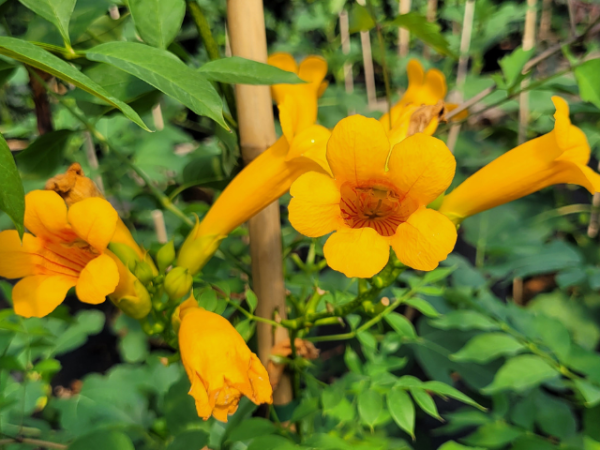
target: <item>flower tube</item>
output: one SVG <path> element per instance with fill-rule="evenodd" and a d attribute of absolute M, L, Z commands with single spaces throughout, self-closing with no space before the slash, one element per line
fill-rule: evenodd
<path fill-rule="evenodd" d="M 273 95 L 279 107 L 282 126 L 284 134 L 268 149 L 252 161 L 232 180 L 212 206 L 202 221 L 198 221 L 186 239 L 178 254 L 177 265 L 188 269 L 192 275 L 197 273 L 206 263 L 217 249 L 220 243 L 230 232 L 287 192 L 295 179 L 302 174 L 311 171 L 326 173 L 329 169 L 324 156 L 325 145 L 330 135 L 329 129 L 314 124 L 317 113 L 317 99 L 324 88 L 323 79 L 327 70 L 327 64 L 322 58 L 314 56 L 307 57 L 298 67 L 290 55 L 278 53 L 269 59 L 269 63 L 284 69 L 294 71 L 308 83 L 296 85 L 276 85 L 272 87 Z"/>
<path fill-rule="evenodd" d="M 26 195 L 25 227 L 33 234 L 25 233 L 22 244 L 16 230 L 0 231 L 0 276 L 11 279 L 22 278 L 13 289 L 13 301 L 15 313 L 25 317 L 43 317 L 52 312 L 64 299 L 69 289 L 75 287 L 77 296 L 80 301 L 91 304 L 101 304 L 107 295 L 114 291 L 119 281 L 118 267 L 106 249 L 115 231 L 118 214 L 106 200 L 99 198 L 89 198 L 73 204 L 68 210 L 64 200 L 55 192 L 36 190 Z"/>
<path fill-rule="evenodd" d="M 179 306 L 179 315 L 180 321 L 178 334 L 181 359 L 191 384 L 190 395 L 194 398 L 198 415 L 206 420 L 212 415 L 218 420 L 227 422 L 227 416 L 236 412 L 242 394 L 247 397 L 256 404 L 272 403 L 272 390 L 266 370 L 256 355 L 252 353 L 241 336 L 228 320 L 219 315 L 200 308 L 193 296 Z"/>
<path fill-rule="evenodd" d="M 568 105 L 564 99 L 556 96 L 551 98 L 556 108 L 554 129 L 545 135 L 527 142 L 506 153 L 490 163 L 468 178 L 444 198 L 439 210 L 457 224 L 470 216 L 525 196 L 551 185 L 565 183 L 583 186 L 591 193 L 600 192 L 600 175 L 587 166 L 590 156 L 590 149 L 585 134 L 570 122 Z"/>
<path fill-rule="evenodd" d="M 313 172 L 306 173 L 297 179 L 291 187 L 292 199 L 289 206 L 289 220 L 296 230 L 309 237 L 319 237 L 335 231 L 325 243 L 324 254 L 329 266 L 349 277 L 372 277 L 384 268 L 388 260 L 391 245 L 401 263 L 419 270 L 433 270 L 453 249 L 457 236 L 455 225 L 443 215 L 426 207 L 448 188 L 453 178 L 456 164 L 454 157 L 443 142 L 435 138 L 418 133 L 405 139 L 390 150 L 390 142 L 382 124 L 375 120 L 356 115 L 341 120 L 335 127 L 327 144 L 327 156 L 332 175 Z"/>

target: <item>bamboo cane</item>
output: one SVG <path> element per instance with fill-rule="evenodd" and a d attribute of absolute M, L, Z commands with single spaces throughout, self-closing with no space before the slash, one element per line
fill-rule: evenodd
<path fill-rule="evenodd" d="M 399 35 L 398 48 L 398 53 L 400 57 L 405 57 L 408 55 L 409 47 L 410 35 L 409 31 L 403 28 L 399 28 L 398 31 Z M 399 0 L 399 14 L 406 14 L 410 12 L 411 6 L 411 0 Z"/>
<path fill-rule="evenodd" d="M 537 0 L 527 0 L 528 7 L 525 20 L 525 26 L 522 46 L 524 51 L 527 51 L 533 48 L 535 43 L 536 8 Z M 525 91 L 520 94 L 519 99 L 519 119 L 518 142 L 520 145 L 526 140 L 527 129 L 529 120 L 529 91 Z M 524 80 L 521 84 L 521 89 L 526 88 L 529 83 L 529 80 Z"/>
<path fill-rule="evenodd" d="M 375 80 L 374 75 L 374 69 L 369 31 L 361 31 L 360 33 L 362 53 L 363 55 L 363 66 L 364 70 L 368 104 L 369 108 L 375 108 L 377 104 Z M 366 4 L 365 0 L 357 0 L 357 3 L 363 6 Z"/>
<path fill-rule="evenodd" d="M 454 101 L 461 104 L 463 97 L 463 90 L 466 79 L 472 30 L 475 6 L 475 0 L 467 0 L 465 6 L 465 10 L 462 29 L 460 49 L 460 54 L 457 73 L 457 80 L 455 90 L 455 97 Z M 453 152 L 460 132 L 461 124 L 454 124 L 450 129 L 447 144 L 450 150 Z"/>
<path fill-rule="evenodd" d="M 428 22 L 435 22 L 436 20 L 438 4 L 438 0 L 428 0 L 427 7 L 427 13 L 426 15 Z M 428 46 L 425 46 L 423 52 L 423 56 L 428 59 L 430 56 L 430 50 Z"/>
<path fill-rule="evenodd" d="M 252 262 L 253 286 L 258 298 L 257 315 L 261 317 L 273 318 L 276 313 L 282 319 L 286 318 L 280 221 L 278 202 L 274 202 L 249 221 L 250 246 Z M 276 141 L 270 91 L 268 86 L 236 85 L 236 100 L 242 156 L 247 164 Z M 227 0 L 228 29 L 232 55 L 267 63 L 267 49 L 263 7 L 262 0 Z M 288 337 L 285 329 L 279 327 L 274 331 L 269 324 L 257 323 L 259 357 L 265 366 L 270 358 L 271 349 L 275 343 Z M 283 376 L 274 395 L 274 404 L 286 404 L 292 401 L 292 389 L 289 377 Z"/>
<path fill-rule="evenodd" d="M 347 10 L 343 10 L 339 13 L 340 29 L 340 33 L 342 52 L 345 55 L 349 55 L 351 50 L 351 44 L 349 30 L 349 20 Z M 344 73 L 345 89 L 346 93 L 351 94 L 354 90 L 354 86 L 352 70 L 352 63 L 348 62 L 345 62 L 343 67 Z"/>

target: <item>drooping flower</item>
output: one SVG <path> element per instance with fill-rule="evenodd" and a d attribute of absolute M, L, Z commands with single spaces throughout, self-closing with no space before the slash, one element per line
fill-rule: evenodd
<path fill-rule="evenodd" d="M 397 144 L 390 150 L 390 144 L 384 128 L 378 121 L 357 115 L 342 119 L 335 127 L 327 144 L 327 160 L 334 176 L 313 172 L 302 175 L 291 186 L 292 199 L 289 206 L 289 218 L 295 229 L 308 237 L 319 237 L 335 231 L 328 239 L 324 247 L 324 254 L 329 266 L 349 277 L 371 277 L 380 271 L 388 261 L 390 244 L 402 263 L 419 270 L 432 270 L 452 251 L 457 237 L 455 225 L 443 215 L 426 207 L 448 188 L 454 175 L 456 163 L 453 156 L 444 143 L 435 138 L 418 133 Z"/>
<path fill-rule="evenodd" d="M 556 96 L 551 98 L 556 108 L 554 130 L 544 135 L 527 142 L 504 154 L 481 169 L 466 180 L 444 198 L 439 211 L 447 216 L 456 224 L 470 216 L 525 196 L 551 185 L 565 183 L 583 186 L 591 193 L 600 192 L 600 175 L 587 166 L 590 156 L 590 148 L 584 133 L 570 122 L 568 105 L 564 99 Z"/>
<path fill-rule="evenodd" d="M 314 123 L 317 117 L 317 99 L 324 87 L 323 79 L 327 71 L 327 64 L 322 58 L 314 56 L 307 57 L 298 68 L 291 55 L 279 53 L 269 58 L 269 63 L 296 73 L 309 83 L 294 85 L 289 84 L 272 86 L 272 92 L 280 110 L 280 120 L 284 133 L 272 146 L 252 161 L 231 181 L 212 206 L 202 221 L 198 221 L 180 249 L 177 260 L 177 265 L 188 269 L 192 275 L 198 272 L 206 263 L 218 248 L 219 244 L 230 232 L 287 192 L 292 182 L 302 174 L 311 171 L 326 173 L 329 169 L 325 156 L 325 144 L 330 135 L 330 131 Z"/>
<path fill-rule="evenodd" d="M 272 390 L 266 370 L 256 355 L 250 351 L 244 340 L 227 319 L 219 315 L 198 307 L 196 300 L 192 296 L 180 305 L 179 345 L 182 361 L 191 383 L 190 395 L 194 398 L 198 415 L 206 421 L 211 415 L 220 421 L 227 422 L 227 416 L 234 413 L 237 409 L 241 396 L 244 395 L 256 404 L 272 403 Z"/>
<path fill-rule="evenodd" d="M 52 312 L 64 299 L 69 289 L 74 287 L 80 301 L 92 304 L 102 303 L 107 295 L 114 291 L 119 281 L 118 267 L 105 250 L 114 233 L 118 217 L 117 213 L 107 201 L 100 198 L 89 198 L 76 203 L 67 209 L 65 202 L 56 192 L 37 190 L 26 195 L 25 227 L 33 234 L 25 233 L 21 244 L 17 231 L 11 230 L 0 232 L 0 276 L 11 279 L 22 278 L 15 286 L 12 294 L 15 313 L 25 317 L 42 317 Z"/>

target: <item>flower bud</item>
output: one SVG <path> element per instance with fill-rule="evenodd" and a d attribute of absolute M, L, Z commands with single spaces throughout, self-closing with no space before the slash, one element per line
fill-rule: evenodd
<path fill-rule="evenodd" d="M 172 240 L 167 243 L 163 245 L 157 253 L 156 259 L 160 272 L 164 272 L 168 266 L 172 264 L 176 257 L 174 245 Z"/>
<path fill-rule="evenodd" d="M 134 249 L 125 244 L 113 242 L 109 243 L 109 248 L 129 270 L 133 272 L 135 270 L 136 264 L 141 260 L 137 254 Z"/>
<path fill-rule="evenodd" d="M 186 268 L 180 267 L 175 267 L 166 275 L 164 285 L 165 290 L 170 299 L 173 300 L 179 299 L 188 293 L 192 287 L 193 279 Z"/>
<path fill-rule="evenodd" d="M 142 284 L 147 285 L 153 278 L 153 273 L 152 269 L 149 264 L 144 261 L 138 261 L 136 264 L 133 272 L 138 279 Z"/>
<path fill-rule="evenodd" d="M 146 316 L 150 313 L 152 306 L 150 296 L 148 292 L 144 286 L 133 274 L 114 253 L 106 250 L 106 254 L 111 257 L 117 266 L 119 274 L 119 282 L 114 292 L 109 295 L 110 300 L 120 309 L 126 314 L 136 319 L 140 319 Z"/>

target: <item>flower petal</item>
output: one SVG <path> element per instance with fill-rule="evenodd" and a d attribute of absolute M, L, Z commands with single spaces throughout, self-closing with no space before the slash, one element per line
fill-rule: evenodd
<path fill-rule="evenodd" d="M 321 56 L 309 55 L 300 64 L 298 70 L 298 76 L 303 80 L 313 85 L 315 92 L 318 93 L 321 88 L 321 85 L 327 73 L 328 67 L 327 62 Z"/>
<path fill-rule="evenodd" d="M 392 246 L 399 260 L 404 264 L 415 269 L 428 271 L 436 268 L 440 261 L 444 260 L 453 249 L 457 239 L 456 227 L 446 216 L 434 210 L 422 207 L 410 216 L 407 222 L 401 223 L 392 239 Z"/>
<path fill-rule="evenodd" d="M 390 147 L 384 128 L 377 120 L 358 115 L 354 115 L 343 119 L 335 126 L 327 145 L 327 160 L 336 180 L 340 182 L 350 181 L 357 186 L 364 182 L 384 175 L 385 164 L 389 153 Z"/>
<path fill-rule="evenodd" d="M 253 396 L 252 401 L 257 404 L 268 403 L 272 403 L 273 390 L 270 383 L 267 371 L 255 353 L 251 353 L 251 358 L 249 376 L 252 386 L 254 395 Z"/>
<path fill-rule="evenodd" d="M 116 264 L 110 256 L 103 254 L 89 262 L 81 272 L 76 287 L 76 292 L 80 301 L 91 304 L 98 304 L 104 302 L 106 296 L 114 292 L 119 282 L 119 272 Z"/>
<path fill-rule="evenodd" d="M 195 400 L 195 404 L 198 416 L 206 420 L 212 415 L 213 409 L 209 404 L 207 392 L 202 381 L 200 377 L 197 373 L 193 373 L 193 379 L 191 388 L 188 394 L 192 396 Z"/>
<path fill-rule="evenodd" d="M 39 254 L 41 247 L 39 240 L 29 233 L 23 234 L 23 243 L 19 238 L 18 232 L 15 230 L 0 231 L 0 277 L 4 277 L 9 279 L 22 278 L 27 276 L 34 275 L 35 266 L 40 263 L 41 257 Z"/>
<path fill-rule="evenodd" d="M 448 188 L 454 176 L 456 165 L 456 160 L 446 145 L 438 139 L 418 133 L 407 138 L 393 148 L 388 164 L 390 178 L 402 195 L 415 199 L 422 205 L 426 205 L 434 200 Z"/>
<path fill-rule="evenodd" d="M 295 135 L 290 145 L 290 149 L 286 157 L 286 162 L 303 156 L 312 160 L 321 166 L 327 173 L 331 174 L 331 170 L 327 162 L 326 153 L 327 143 L 331 135 L 331 131 L 320 125 L 314 125 L 310 126 L 299 133 Z"/>
<path fill-rule="evenodd" d="M 385 266 L 389 258 L 389 242 L 372 228 L 362 228 L 358 229 L 342 228 L 330 236 L 324 246 L 324 254 L 328 264 L 331 268 L 342 273 L 348 277 L 370 278 L 382 270 Z"/>
<path fill-rule="evenodd" d="M 68 219 L 74 231 L 80 238 L 88 243 L 100 252 L 104 251 L 114 234 L 119 217 L 116 211 L 108 201 L 100 198 L 89 198 L 73 204 L 68 212 Z"/>
<path fill-rule="evenodd" d="M 268 59 L 268 64 L 277 67 L 282 70 L 288 71 L 297 74 L 298 72 L 298 67 L 296 61 L 290 54 L 281 52 L 272 54 Z M 272 97 L 276 104 L 280 104 L 284 101 L 284 96 L 288 91 L 290 86 L 294 86 L 287 84 L 277 84 L 271 86 Z"/>
<path fill-rule="evenodd" d="M 14 286 L 12 294 L 13 306 L 16 314 L 25 317 L 43 317 L 49 314 L 59 305 L 63 302 L 70 288 L 76 285 L 77 279 L 72 277 L 40 275 L 26 277 L 21 280 Z"/>
<path fill-rule="evenodd" d="M 340 192 L 333 179 L 326 175 L 313 172 L 309 172 L 299 177 L 292 185 L 290 192 L 293 197 L 289 205 L 289 219 L 293 227 L 302 234 L 311 237 L 320 237 L 337 229 L 343 225 L 340 208 Z"/>
<path fill-rule="evenodd" d="M 63 199 L 55 191 L 35 190 L 29 193 L 25 196 L 26 204 L 25 216 L 24 220 L 25 226 L 30 232 L 39 238 L 55 241 L 65 241 L 70 242 L 78 237 L 71 230 L 67 221 L 67 207 Z"/>

